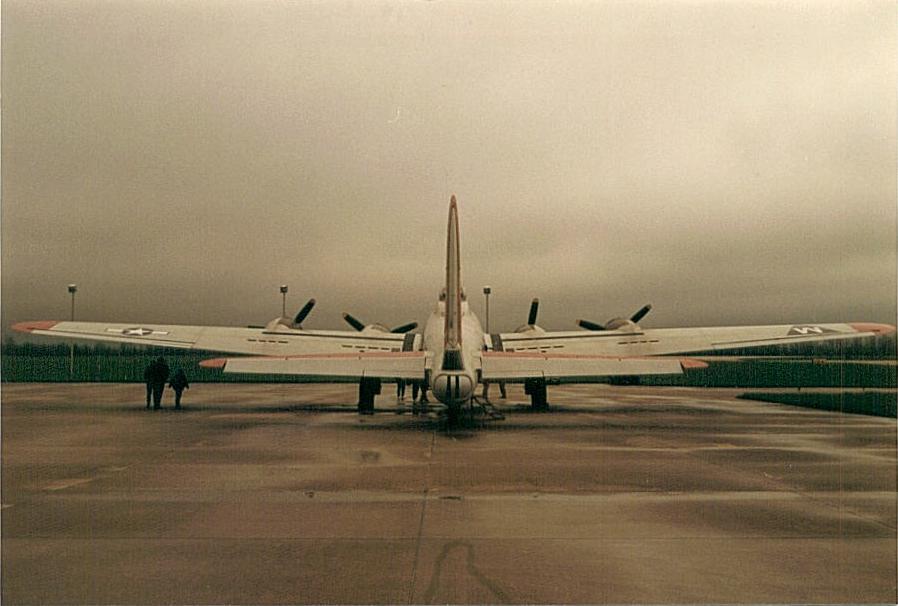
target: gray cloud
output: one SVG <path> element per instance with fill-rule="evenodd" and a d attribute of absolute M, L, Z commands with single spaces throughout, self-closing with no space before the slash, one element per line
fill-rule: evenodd
<path fill-rule="evenodd" d="M 3 9 L 2 303 L 4 330 L 14 321 L 67 316 L 67 282 L 79 282 L 78 314 L 82 319 L 227 324 L 263 323 L 281 310 L 277 284 L 289 282 L 293 308 L 312 295 L 321 302 L 307 326 L 337 326 L 342 309 L 388 324 L 424 319 L 441 284 L 448 195 L 458 194 L 461 210 L 464 278 L 476 306 L 483 283 L 493 285 L 493 328 L 510 329 L 523 322 L 530 296 L 543 298 L 542 323 L 555 328 L 571 327 L 578 316 L 603 320 L 652 300 L 657 309 L 645 322 L 654 326 L 837 320 L 894 321 L 896 311 L 896 9 L 891 3 L 835 3 L 801 7 L 772 4 L 240 3 L 38 3 L 11 1 Z"/>

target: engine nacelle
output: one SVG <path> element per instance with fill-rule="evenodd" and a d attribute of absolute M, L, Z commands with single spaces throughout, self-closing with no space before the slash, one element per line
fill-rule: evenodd
<path fill-rule="evenodd" d="M 413 322 L 402 325 L 392 329 L 378 323 L 370 324 L 366 325 L 359 320 L 348 313 L 343 312 L 342 318 L 357 331 L 368 334 L 374 333 L 378 333 L 382 334 L 386 333 L 403 334 L 412 330 L 418 326 L 417 322 Z"/>
<path fill-rule="evenodd" d="M 297 326 L 292 322 L 290 318 L 283 317 L 279 317 L 270 321 L 264 328 L 265 332 L 291 332 L 297 329 Z"/>
<path fill-rule="evenodd" d="M 613 318 L 603 325 L 587 320 L 581 319 L 577 321 L 577 325 L 592 331 L 603 331 L 616 330 L 626 332 L 638 332 L 640 328 L 637 323 L 652 309 L 652 304 L 647 304 L 640 309 L 628 319 L 619 317 Z"/>
<path fill-rule="evenodd" d="M 604 326 L 606 330 L 616 330 L 636 332 L 640 327 L 634 322 L 625 318 L 612 318 Z"/>

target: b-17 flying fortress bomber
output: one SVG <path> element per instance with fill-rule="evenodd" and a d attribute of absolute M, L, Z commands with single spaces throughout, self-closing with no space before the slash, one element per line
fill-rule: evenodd
<path fill-rule="evenodd" d="M 263 328 L 116 324 L 99 322 L 37 321 L 14 324 L 14 330 L 45 336 L 206 351 L 238 355 L 204 360 L 203 366 L 221 368 L 223 372 L 314 377 L 318 380 L 359 381 L 359 412 L 371 413 L 381 382 L 402 380 L 424 384 L 445 407 L 451 421 L 472 405 L 477 384 L 493 382 L 522 382 L 535 410 L 547 408 L 546 385 L 557 380 L 570 383 L 591 381 L 598 377 L 680 374 L 692 368 L 706 368 L 707 362 L 687 356 L 720 351 L 844 339 L 866 338 L 895 332 L 895 326 L 875 323 L 847 323 L 657 329 L 642 329 L 637 323 L 651 308 L 645 305 L 629 319 L 615 318 L 604 325 L 580 319 L 579 324 L 585 331 L 547 331 L 537 325 L 538 299 L 532 302 L 528 323 L 511 333 L 485 334 L 476 315 L 471 311 L 461 283 L 458 209 L 454 195 L 449 204 L 445 285 L 422 333 L 415 333 L 416 322 L 392 329 L 379 325 L 366 325 L 346 313 L 344 317 L 355 331 L 307 330 L 301 324 L 316 302 L 312 298 L 294 318 L 276 318 Z"/>

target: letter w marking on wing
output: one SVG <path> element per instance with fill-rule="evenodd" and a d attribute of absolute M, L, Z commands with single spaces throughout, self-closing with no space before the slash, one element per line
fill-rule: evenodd
<path fill-rule="evenodd" d="M 823 334 L 825 332 L 824 328 L 817 326 L 793 326 L 788 335 L 793 335 Z"/>

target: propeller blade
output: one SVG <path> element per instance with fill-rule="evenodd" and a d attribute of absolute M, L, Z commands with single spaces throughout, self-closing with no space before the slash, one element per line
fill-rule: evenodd
<path fill-rule="evenodd" d="M 296 325 L 300 325 L 303 321 L 309 314 L 316 303 L 316 299 L 311 298 L 300 310 L 295 317 L 293 323 Z"/>
<path fill-rule="evenodd" d="M 418 324 L 417 322 L 410 322 L 412 323 L 405 324 L 392 329 L 390 332 L 393 333 L 406 333 L 417 328 Z"/>
<path fill-rule="evenodd" d="M 539 304 L 539 298 L 534 298 L 531 303 L 528 318 L 527 325 L 535 325 L 536 323 Z"/>
<path fill-rule="evenodd" d="M 365 327 L 365 325 L 357 319 L 348 313 L 344 312 L 342 315 L 343 319 L 355 329 L 361 332 Z"/>
<path fill-rule="evenodd" d="M 578 325 L 588 330 L 595 331 L 601 331 L 606 330 L 604 326 L 600 324 L 586 320 L 581 319 L 577 321 Z"/>
<path fill-rule="evenodd" d="M 630 319 L 634 324 L 640 321 L 652 308 L 652 304 L 647 304 L 635 313 Z"/>

